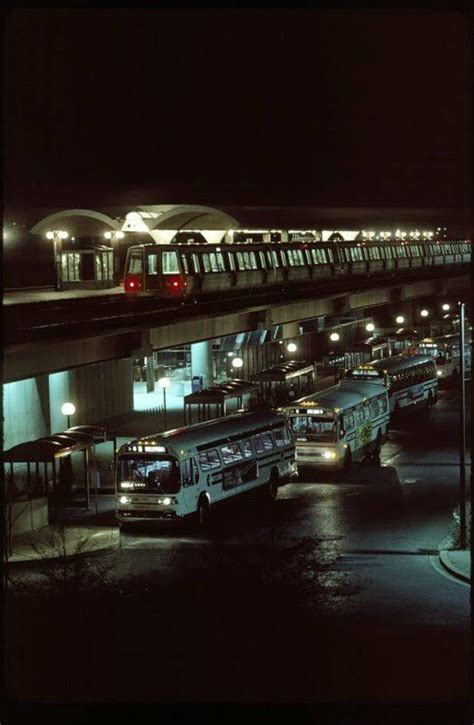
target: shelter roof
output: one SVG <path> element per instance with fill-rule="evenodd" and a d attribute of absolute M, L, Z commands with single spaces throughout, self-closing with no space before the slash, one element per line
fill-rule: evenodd
<path fill-rule="evenodd" d="M 184 403 L 188 405 L 201 403 L 214 404 L 218 404 L 222 403 L 226 400 L 239 397 L 246 393 L 249 393 L 256 389 L 256 383 L 238 379 L 234 379 L 204 389 L 184 396 Z"/>
<path fill-rule="evenodd" d="M 287 361 L 289 362 L 274 365 L 269 368 L 260 371 L 251 375 L 251 380 L 257 382 L 269 382 L 273 381 L 278 382 L 283 382 L 296 377 L 310 373 L 314 371 L 314 366 L 306 362 L 292 361 Z"/>

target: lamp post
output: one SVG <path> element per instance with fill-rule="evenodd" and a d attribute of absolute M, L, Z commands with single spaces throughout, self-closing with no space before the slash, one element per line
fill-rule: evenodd
<path fill-rule="evenodd" d="M 70 416 L 74 415 L 76 411 L 74 404 L 69 402 L 65 402 L 61 407 L 61 413 L 67 417 L 67 424 L 68 430 L 70 427 Z"/>
<path fill-rule="evenodd" d="M 405 321 L 405 319 L 403 315 L 398 315 L 395 320 L 397 324 L 398 324 L 402 325 Z"/>
<path fill-rule="evenodd" d="M 53 230 L 46 233 L 46 239 L 53 240 L 54 258 L 56 277 L 56 282 L 55 287 L 56 291 L 62 291 L 61 261 L 62 243 L 63 240 L 68 238 L 68 232 L 61 230 Z"/>
<path fill-rule="evenodd" d="M 335 383 L 337 383 L 339 378 L 338 374 L 337 353 L 337 349 L 335 349 L 336 355 L 336 359 L 334 363 L 334 377 Z M 329 336 L 330 341 L 336 343 L 340 340 L 340 335 L 336 332 L 332 332 Z M 337 348 L 337 346 L 334 347 Z"/>
<path fill-rule="evenodd" d="M 287 346 L 287 351 L 290 353 L 295 353 L 297 350 L 298 349 L 296 343 L 292 342 L 289 342 Z"/>
<path fill-rule="evenodd" d="M 243 359 L 239 357 L 234 357 L 232 360 L 231 364 L 233 368 L 236 372 L 242 368 L 243 366 Z"/>
<path fill-rule="evenodd" d="M 171 385 L 170 379 L 166 377 L 163 377 L 158 380 L 158 385 L 162 388 L 163 392 L 163 402 L 164 424 L 164 428 L 166 431 L 167 423 L 167 419 L 166 396 L 166 391 Z"/>
<path fill-rule="evenodd" d="M 466 425 L 465 416 L 465 362 L 464 358 L 465 354 L 465 303 L 459 301 L 460 315 L 460 381 L 460 457 L 459 455 L 460 471 L 459 504 L 460 514 L 460 549 L 466 549 L 466 491 L 465 468 L 465 450 L 466 446 L 465 439 L 465 429 Z"/>
<path fill-rule="evenodd" d="M 117 250 L 114 246 L 113 242 L 115 242 L 124 238 L 124 232 L 117 230 L 109 231 L 104 233 L 104 238 L 111 241 L 112 245 L 114 261 L 114 269 L 113 273 L 114 283 L 117 285 L 119 282 L 119 261 L 118 257 Z"/>

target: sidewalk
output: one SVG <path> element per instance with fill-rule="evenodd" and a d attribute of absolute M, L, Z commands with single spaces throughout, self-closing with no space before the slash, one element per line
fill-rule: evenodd
<path fill-rule="evenodd" d="M 118 549 L 120 545 L 120 532 L 115 520 L 115 496 L 101 496 L 97 502 L 98 514 L 95 513 L 95 503 L 91 501 L 91 508 L 88 512 L 80 503 L 59 509 L 59 522 L 13 537 L 12 555 L 8 559 L 9 564 L 28 563 L 33 563 L 41 561 L 59 559 L 65 556 L 83 556 L 109 552 Z"/>
<path fill-rule="evenodd" d="M 452 575 L 465 582 L 470 583 L 471 579 L 471 555 L 470 550 L 452 550 L 442 549 L 439 553 L 439 558 L 442 566 Z"/>

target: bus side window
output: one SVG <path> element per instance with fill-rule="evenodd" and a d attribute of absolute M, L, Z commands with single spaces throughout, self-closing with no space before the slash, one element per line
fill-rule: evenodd
<path fill-rule="evenodd" d="M 199 481 L 199 470 L 196 462 L 194 458 L 191 459 L 192 469 L 192 481 L 193 485 L 197 484 Z"/>
<path fill-rule="evenodd" d="M 243 452 L 244 458 L 249 458 L 253 455 L 251 442 L 249 439 L 241 442 L 241 447 Z"/>
<path fill-rule="evenodd" d="M 375 399 L 371 401 L 370 406 L 371 404 L 372 415 L 373 417 L 377 417 L 379 414 L 379 404 L 378 399 Z"/>
<path fill-rule="evenodd" d="M 181 475 L 182 483 L 183 487 L 187 487 L 193 485 L 193 479 L 192 472 L 191 459 L 181 462 Z"/>
<path fill-rule="evenodd" d="M 364 422 L 364 415 L 363 411 L 362 406 L 355 408 L 354 415 L 357 426 L 362 425 Z"/>
<path fill-rule="evenodd" d="M 379 409 L 381 413 L 386 413 L 388 408 L 387 403 L 386 396 L 382 396 L 377 399 L 379 404 Z"/>
<path fill-rule="evenodd" d="M 352 413 L 349 415 L 344 416 L 344 426 L 346 431 L 349 431 L 353 429 L 355 424 L 354 421 L 354 416 Z"/>
<path fill-rule="evenodd" d="M 254 441 L 255 449 L 257 453 L 262 453 L 273 448 L 273 444 L 270 435 L 267 433 L 263 434 L 260 434 L 254 437 Z"/>
<path fill-rule="evenodd" d="M 288 433 L 286 426 L 272 431 L 272 436 L 277 447 L 282 447 L 289 444 L 291 442 L 289 438 Z"/>
<path fill-rule="evenodd" d="M 199 454 L 198 459 L 199 465 L 202 471 L 205 471 L 210 470 L 211 466 L 209 461 L 208 460 L 208 454 L 205 452 Z"/>
<path fill-rule="evenodd" d="M 243 456 L 240 450 L 238 443 L 231 443 L 221 447 L 221 453 L 223 458 L 224 464 L 229 464 L 235 461 L 241 460 Z"/>

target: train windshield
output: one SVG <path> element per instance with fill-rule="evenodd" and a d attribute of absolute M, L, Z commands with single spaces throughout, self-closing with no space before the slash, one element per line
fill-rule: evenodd
<path fill-rule="evenodd" d="M 179 467 L 177 460 L 166 456 L 126 456 L 119 459 L 119 490 L 128 490 L 146 493 L 169 494 L 179 493 L 180 487 Z"/>
<path fill-rule="evenodd" d="M 315 440 L 319 440 L 328 442 L 336 440 L 336 423 L 334 419 L 326 418 L 317 416 L 301 415 L 296 416 L 291 416 L 290 420 L 292 429 L 295 435 L 311 435 L 315 437 Z"/>

